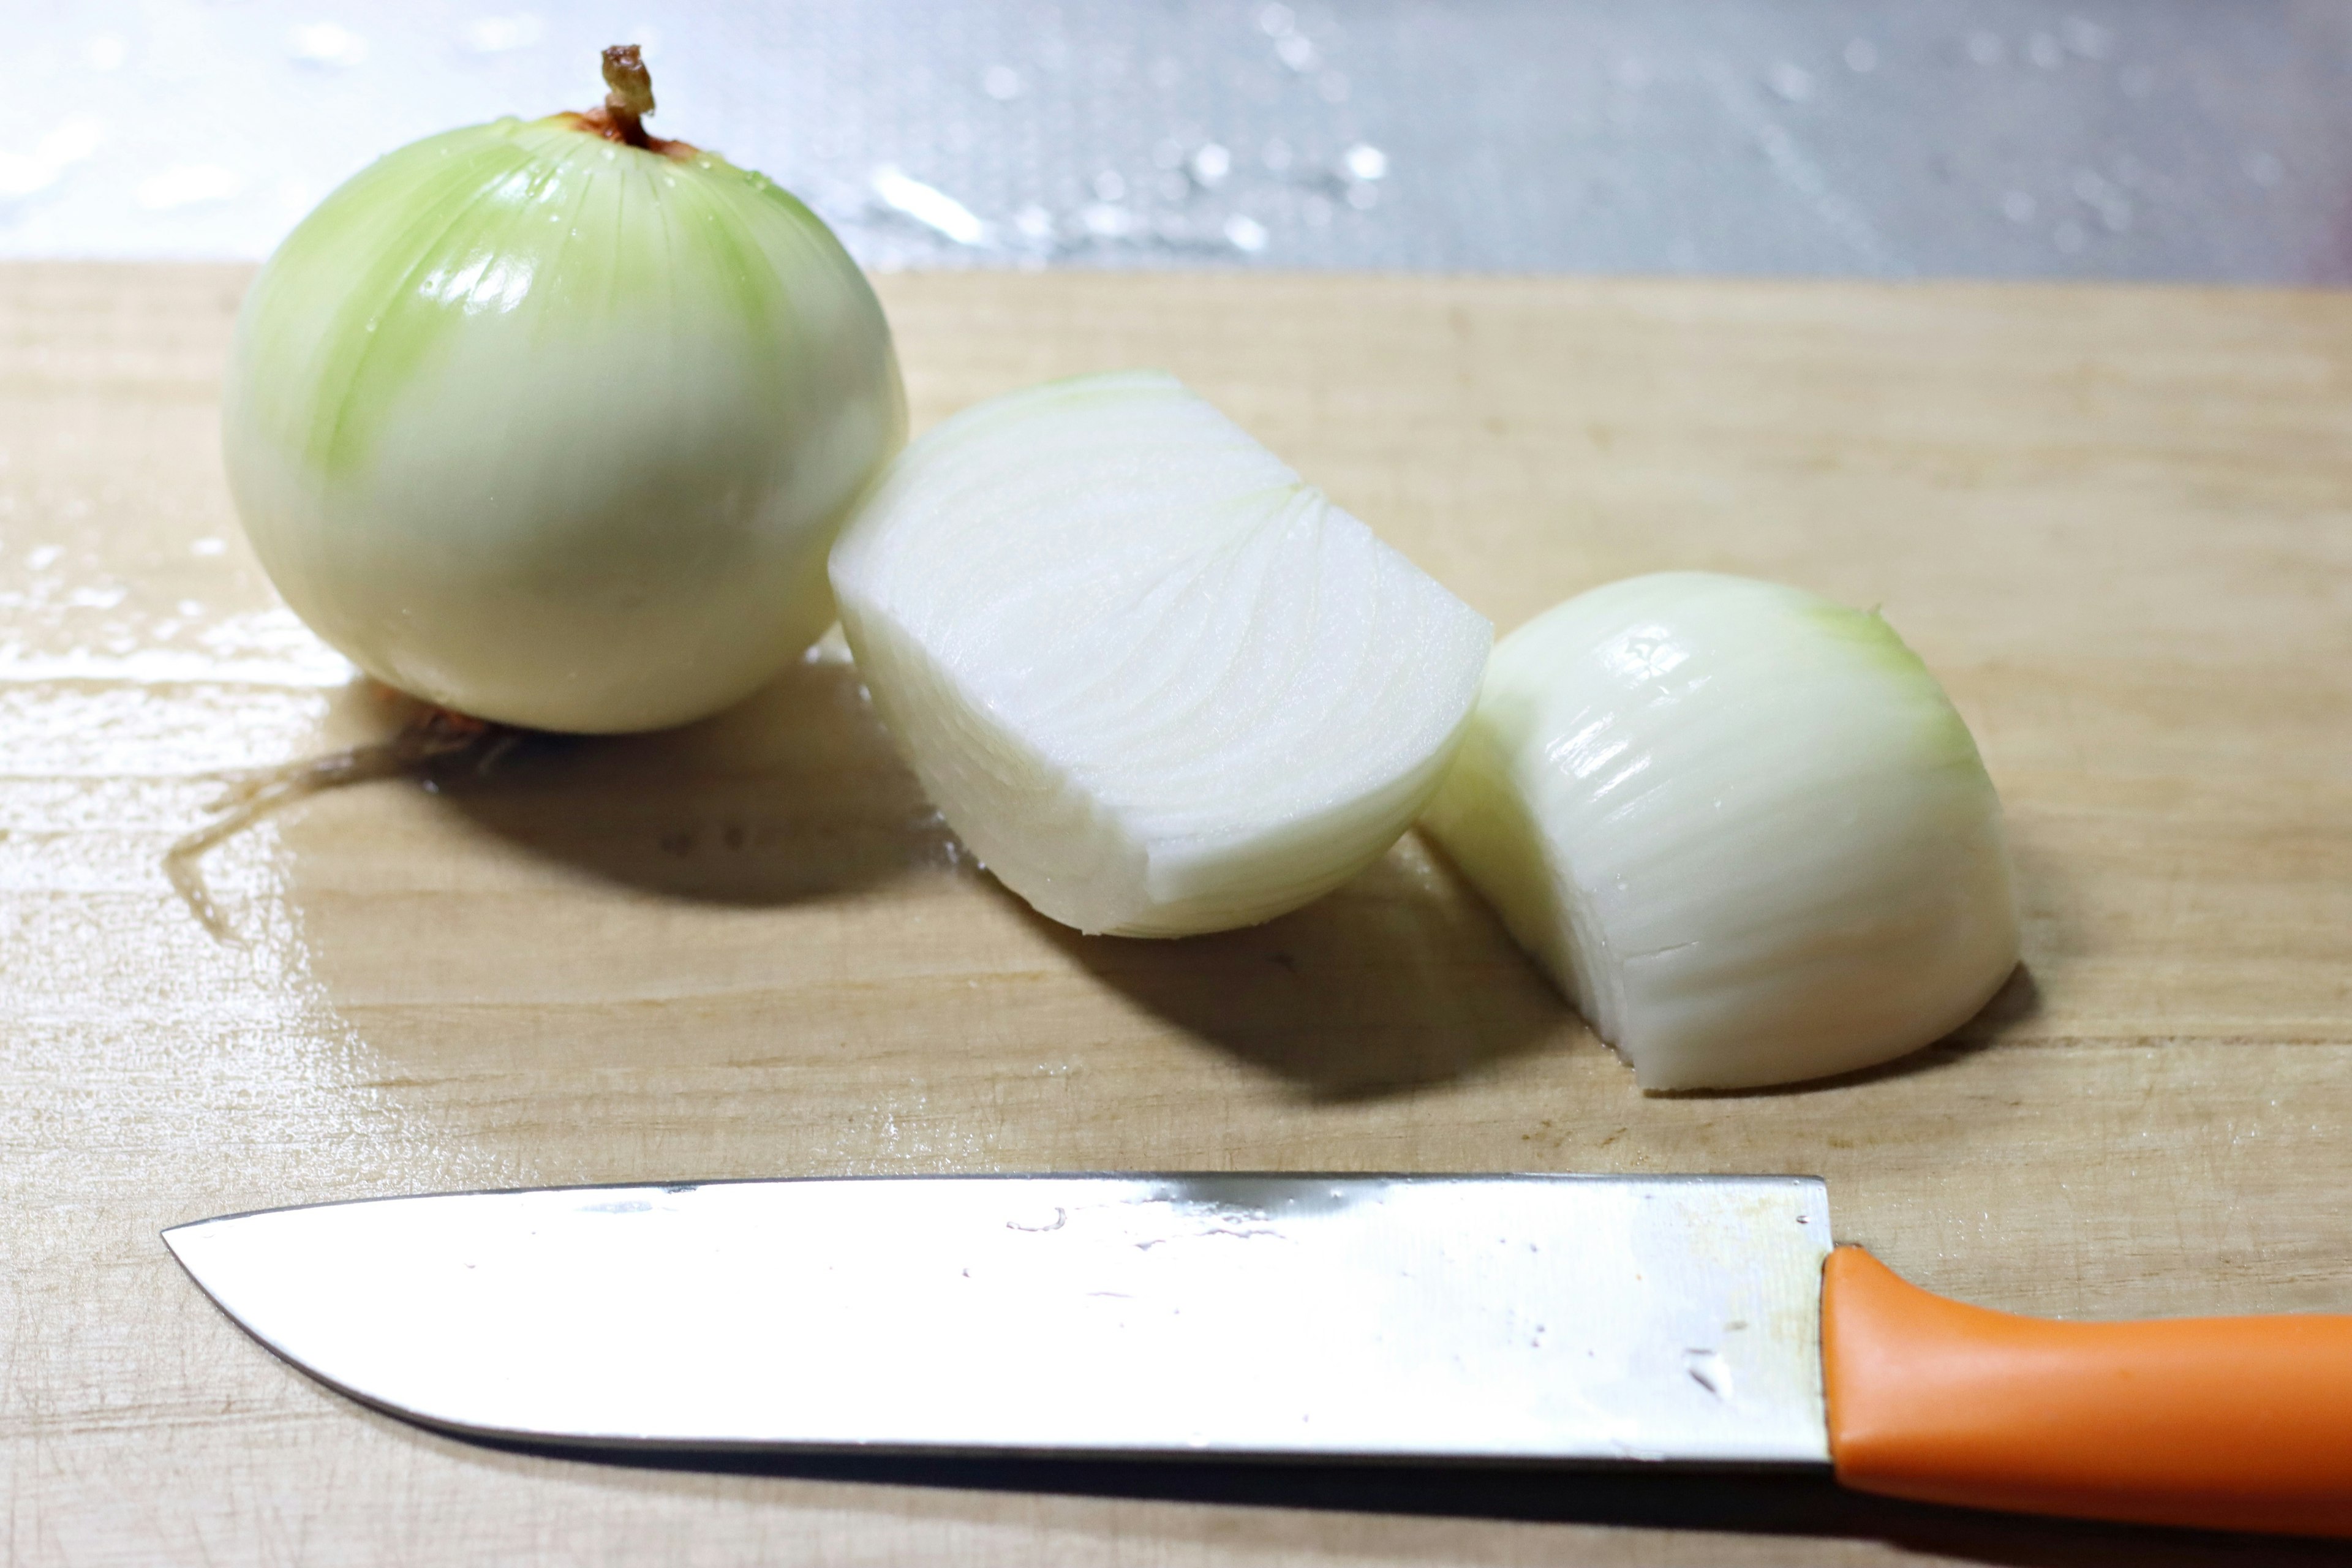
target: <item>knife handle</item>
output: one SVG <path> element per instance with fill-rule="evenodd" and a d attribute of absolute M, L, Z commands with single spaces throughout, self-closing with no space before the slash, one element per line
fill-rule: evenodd
<path fill-rule="evenodd" d="M 2294 1316 L 2062 1323 L 1952 1302 L 1909 1284 L 1857 1247 L 1832 1251 L 1824 1269 L 1822 1319 L 1824 1373 L 1832 1458 L 1839 1481 L 1859 1490 L 1948 1504 L 2099 1520 L 2352 1538 L 2352 1316 Z"/>

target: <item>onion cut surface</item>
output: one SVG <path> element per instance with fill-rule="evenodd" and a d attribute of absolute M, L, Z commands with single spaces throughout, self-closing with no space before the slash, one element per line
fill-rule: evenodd
<path fill-rule="evenodd" d="M 1051 918 L 1088 932 L 1168 937 L 1257 923 L 1312 900 L 1371 862 L 1406 829 L 1435 787 L 1474 703 L 1492 635 L 1487 623 L 1180 383 L 1159 373 L 1121 373 L 1050 384 L 971 407 L 909 446 L 842 535 L 831 562 L 844 629 L 880 713 L 947 821 L 999 879 Z"/>
<path fill-rule="evenodd" d="M 391 153 L 331 195 L 281 245 L 245 300 L 225 387 L 224 439 L 230 484 L 252 545 L 289 605 L 325 639 L 379 680 L 476 718 L 561 731 L 628 731 L 685 722 L 748 696 L 824 632 L 833 617 L 824 561 L 841 520 L 904 437 L 903 402 L 888 331 L 873 291 L 822 221 L 761 176 L 676 142 L 666 152 L 619 143 L 562 116 L 458 129 Z"/>
<path fill-rule="evenodd" d="M 1710 574 L 1673 572 L 1594 589 L 1536 618 L 1496 647 L 1468 738 L 1423 824 L 1648 1089 L 1731 1089 L 1799 1080 L 1864 1068 L 1931 1043 L 1976 1014 L 2016 966 L 2019 942 L 1999 802 L 1967 727 L 1926 667 L 1881 618 L 1790 587 Z"/>

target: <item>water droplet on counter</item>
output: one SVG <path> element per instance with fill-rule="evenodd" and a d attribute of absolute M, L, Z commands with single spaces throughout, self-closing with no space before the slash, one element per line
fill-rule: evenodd
<path fill-rule="evenodd" d="M 1293 33 L 1281 37 L 1276 43 L 1276 51 L 1281 62 L 1294 71 L 1304 73 L 1314 68 L 1318 59 L 1318 52 L 1311 41 L 1303 35 Z"/>
<path fill-rule="evenodd" d="M 1237 249 L 1246 254 L 1255 255 L 1264 250 L 1268 243 L 1269 235 L 1265 226 L 1244 215 L 1235 214 L 1227 218 L 1223 231 L 1227 240 Z"/>
<path fill-rule="evenodd" d="M 991 66 L 984 73 L 982 81 L 982 89 L 989 98 L 1001 102 L 1012 100 L 1021 95 L 1024 85 L 1018 72 L 1009 66 L 1000 65 Z"/>
<path fill-rule="evenodd" d="M 1359 142 L 1348 148 L 1342 156 L 1342 166 L 1347 175 L 1353 180 L 1368 182 L 1378 181 L 1385 177 L 1389 170 L 1389 157 L 1379 148 L 1367 143 Z"/>
<path fill-rule="evenodd" d="M 2082 58 L 2095 60 L 2105 58 L 2112 47 L 2113 35 L 2107 28 L 2082 17 L 2068 17 L 2060 26 L 2066 48 Z"/>
<path fill-rule="evenodd" d="M 1781 61 L 1774 64 L 1767 73 L 1767 82 L 1773 92 L 1786 101 L 1801 102 L 1811 99 L 1814 91 L 1814 79 L 1811 73 L 1792 62 Z"/>
<path fill-rule="evenodd" d="M 908 217 L 960 245 L 982 246 L 988 238 L 987 226 L 968 208 L 950 195 L 888 165 L 876 169 L 871 177 L 871 187 L 877 199 L 887 207 Z"/>
<path fill-rule="evenodd" d="M 1188 164 L 1193 177 L 1202 186 L 1213 188 L 1222 183 L 1231 172 L 1232 159 L 1229 150 L 1221 144 L 1212 142 L 1202 144 L 1192 155 Z"/>
<path fill-rule="evenodd" d="M 1082 208 L 1078 216 L 1080 224 L 1087 234 L 1098 238 L 1115 239 L 1124 237 L 1135 228 L 1135 216 L 1128 208 L 1110 203 L 1096 203 Z"/>
<path fill-rule="evenodd" d="M 192 553 L 200 557 L 214 557 L 225 554 L 227 543 L 222 539 L 209 536 L 197 539 L 191 543 L 190 549 Z"/>
<path fill-rule="evenodd" d="M 2132 218 L 2132 203 L 2120 188 L 2093 168 L 2078 169 L 2073 178 L 2071 187 L 2077 197 L 2096 213 L 2103 226 L 2112 232 L 2121 232 L 2129 227 Z"/>
<path fill-rule="evenodd" d="M 1295 14 L 1289 5 L 1275 3 L 1266 5 L 1258 12 L 1257 22 L 1262 31 L 1270 37 L 1277 38 L 1290 34 L 1295 26 Z"/>
<path fill-rule="evenodd" d="M 296 25 L 289 34 L 289 53 L 296 61 L 317 66 L 346 68 L 359 65 L 366 58 L 370 48 L 367 38 L 331 21 Z"/>
<path fill-rule="evenodd" d="M 1103 170 L 1093 178 L 1092 186 L 1097 198 L 1106 202 L 1118 202 L 1127 195 L 1127 183 L 1123 175 L 1114 170 Z"/>

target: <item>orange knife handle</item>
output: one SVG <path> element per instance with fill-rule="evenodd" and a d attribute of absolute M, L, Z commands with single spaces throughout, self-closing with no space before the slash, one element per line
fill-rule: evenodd
<path fill-rule="evenodd" d="M 1831 1446 L 1838 1479 L 1862 1491 L 1978 1508 L 2188 1527 L 2352 1537 L 2352 1316 L 2300 1315 L 2106 1323 L 2058 1322 L 1962 1305 L 1911 1286 L 1858 1247 L 1835 1249 L 1824 1268 L 1822 1324 Z"/>

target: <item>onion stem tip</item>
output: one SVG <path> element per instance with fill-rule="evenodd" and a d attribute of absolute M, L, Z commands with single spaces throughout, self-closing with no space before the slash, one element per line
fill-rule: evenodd
<path fill-rule="evenodd" d="M 641 121 L 655 112 L 656 100 L 639 45 L 615 45 L 603 50 L 603 77 L 609 89 L 604 105 L 622 140 L 630 145 L 643 147 L 649 142 Z"/>

